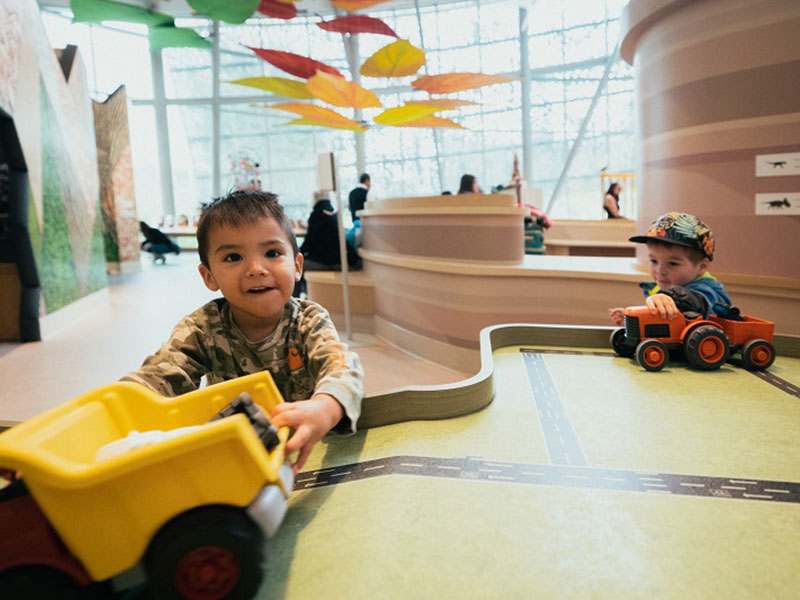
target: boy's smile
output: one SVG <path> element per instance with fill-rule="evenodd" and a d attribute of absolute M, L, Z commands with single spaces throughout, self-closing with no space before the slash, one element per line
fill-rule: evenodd
<path fill-rule="evenodd" d="M 250 341 L 258 341 L 271 333 L 279 321 L 284 307 L 291 296 L 295 283 L 301 277 L 303 258 L 301 253 L 294 257 L 292 246 L 281 227 L 273 218 L 264 217 L 255 222 L 241 227 L 223 226 L 216 227 L 209 232 L 208 267 L 201 264 L 199 270 L 206 286 L 213 291 L 220 290 L 231 306 L 231 313 L 237 325 Z"/>
<path fill-rule="evenodd" d="M 684 286 L 693 281 L 705 273 L 709 263 L 707 257 L 696 264 L 691 260 L 687 251 L 679 246 L 665 246 L 653 244 L 648 244 L 650 274 L 652 278 L 662 290 L 672 285 L 679 286 Z"/>

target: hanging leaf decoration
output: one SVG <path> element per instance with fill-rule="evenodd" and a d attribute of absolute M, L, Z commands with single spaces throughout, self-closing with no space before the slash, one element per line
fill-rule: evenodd
<path fill-rule="evenodd" d="M 437 75 L 423 76 L 413 81 L 411 85 L 417 89 L 423 90 L 432 94 L 443 94 L 472 89 L 495 84 L 513 81 L 514 79 L 500 75 L 491 75 L 479 73 L 463 72 L 461 73 L 452 73 Z"/>
<path fill-rule="evenodd" d="M 339 77 L 343 77 L 341 73 L 336 69 L 316 60 L 289 52 L 248 47 L 260 57 L 274 66 L 284 71 L 301 78 L 306 79 L 315 75 L 316 71 L 323 71 Z"/>
<path fill-rule="evenodd" d="M 313 124 L 321 126 L 336 128 L 349 129 L 360 132 L 365 131 L 367 128 L 355 121 L 341 115 L 334 110 L 308 103 L 284 103 L 265 106 L 268 108 L 287 111 L 297 114 L 314 123 L 297 120 L 290 122 L 293 124 Z"/>
<path fill-rule="evenodd" d="M 464 127 L 458 123 L 449 119 L 431 115 L 417 120 L 396 125 L 394 126 L 401 127 L 434 128 L 459 128 L 464 129 Z"/>
<path fill-rule="evenodd" d="M 369 77 L 401 77 L 411 75 L 417 72 L 426 62 L 425 53 L 405 40 L 400 39 L 387 45 L 379 50 L 363 63 L 360 69 L 360 74 Z"/>
<path fill-rule="evenodd" d="M 424 118 L 442 109 L 437 107 L 423 106 L 409 106 L 408 105 L 389 109 L 376 116 L 374 122 L 384 125 L 397 126 Z"/>
<path fill-rule="evenodd" d="M 187 0 L 188 5 L 198 13 L 214 20 L 222 21 L 233 24 L 241 24 L 255 13 L 259 6 L 259 0 Z"/>
<path fill-rule="evenodd" d="M 481 105 L 476 102 L 467 100 L 444 98 L 434 98 L 436 99 L 420 100 L 410 100 L 405 102 L 406 105 L 435 106 L 443 110 L 448 110 L 458 108 L 462 106 Z"/>
<path fill-rule="evenodd" d="M 160 50 L 165 48 L 178 47 L 184 48 L 189 47 L 207 49 L 213 48 L 213 44 L 199 35 L 193 29 L 187 28 L 178 28 L 173 25 L 161 25 L 163 26 L 151 27 L 148 30 L 149 45 L 151 50 Z"/>
<path fill-rule="evenodd" d="M 315 97 L 334 106 L 356 108 L 378 107 L 382 106 L 376 95 L 371 91 L 364 88 L 357 84 L 318 70 L 316 75 L 307 80 L 306 85 L 309 92 Z"/>
<path fill-rule="evenodd" d="M 228 83 L 261 89 L 283 97 L 299 99 L 311 99 L 315 96 L 310 93 L 306 86 L 306 82 L 278 77 L 252 77 L 229 81 Z"/>
<path fill-rule="evenodd" d="M 297 16 L 297 10 L 294 4 L 282 2 L 278 0 L 261 0 L 258 8 L 258 12 L 272 18 L 287 20 L 291 19 Z"/>
<path fill-rule="evenodd" d="M 321 21 L 316 23 L 321 29 L 332 32 L 349 34 L 368 33 L 391 36 L 397 38 L 399 37 L 392 29 L 381 20 L 376 18 L 360 15 L 350 15 L 341 17 L 328 21 Z"/>
<path fill-rule="evenodd" d="M 348 118 L 347 123 L 343 122 L 330 122 L 319 119 L 307 118 L 302 118 L 298 119 L 295 119 L 284 124 L 285 125 L 306 125 L 324 127 L 336 129 L 342 129 L 351 130 L 358 133 L 364 133 L 369 127 L 360 125 L 358 122 L 349 120 Z"/>
<path fill-rule="evenodd" d="M 336 8 L 350 12 L 360 10 L 366 9 L 371 7 L 389 1 L 387 0 L 332 0 L 331 4 Z"/>
<path fill-rule="evenodd" d="M 98 0 L 72 0 L 70 7 L 73 13 L 73 22 L 85 22 L 98 23 L 104 21 L 117 21 L 143 24 L 150 27 L 163 26 L 174 26 L 174 20 L 170 15 L 149 11 L 142 7 L 122 3 Z"/>

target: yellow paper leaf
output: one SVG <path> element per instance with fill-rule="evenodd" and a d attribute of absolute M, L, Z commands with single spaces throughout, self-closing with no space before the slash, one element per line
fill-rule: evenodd
<path fill-rule="evenodd" d="M 316 126 L 337 129 L 351 130 L 360 133 L 364 132 L 369 128 L 354 121 L 347 123 L 333 123 L 317 119 L 309 118 L 302 118 L 298 119 L 295 119 L 282 125 L 297 125 Z"/>
<path fill-rule="evenodd" d="M 434 98 L 436 99 L 420 100 L 410 100 L 405 103 L 407 105 L 434 106 L 438 107 L 443 110 L 451 110 L 462 106 L 479 105 L 479 103 L 467 100 L 443 98 Z"/>
<path fill-rule="evenodd" d="M 464 72 L 427 76 L 422 76 L 411 83 L 414 88 L 426 91 L 432 94 L 442 94 L 477 88 L 488 85 L 513 81 L 513 79 L 500 75 L 491 75 L 479 73 Z"/>
<path fill-rule="evenodd" d="M 290 98 L 303 99 L 312 99 L 314 97 L 305 86 L 307 82 L 278 77 L 253 77 L 229 81 L 228 83 L 251 87 L 271 92 L 277 95 Z"/>
<path fill-rule="evenodd" d="M 357 108 L 378 107 L 382 106 L 376 95 L 371 91 L 364 88 L 354 82 L 349 82 L 342 78 L 318 70 L 315 75 L 307 80 L 306 85 L 309 92 L 315 97 L 334 106 Z"/>
<path fill-rule="evenodd" d="M 397 40 L 379 50 L 363 63 L 360 69 L 360 74 L 369 77 L 401 77 L 411 75 L 417 72 L 426 62 L 425 53 L 412 45 L 406 40 Z"/>
<path fill-rule="evenodd" d="M 385 125 L 397 126 L 409 122 L 418 120 L 441 110 L 439 107 L 421 106 L 409 106 L 408 105 L 389 109 L 378 115 L 373 119 L 377 123 Z"/>
<path fill-rule="evenodd" d="M 457 122 L 444 118 L 431 115 L 420 119 L 396 125 L 398 127 L 409 127 L 432 128 L 465 128 Z"/>
<path fill-rule="evenodd" d="M 306 103 L 285 103 L 266 106 L 266 108 L 276 109 L 291 112 L 312 120 L 318 124 L 323 122 L 325 126 L 339 128 L 352 129 L 358 131 L 364 131 L 365 129 L 361 124 L 338 113 L 330 109 L 312 104 Z"/>
<path fill-rule="evenodd" d="M 336 8 L 347 11 L 353 11 L 365 9 L 389 1 L 387 0 L 332 0 L 331 4 Z"/>

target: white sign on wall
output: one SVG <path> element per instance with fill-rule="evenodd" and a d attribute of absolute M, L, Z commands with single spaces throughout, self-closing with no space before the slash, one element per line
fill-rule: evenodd
<path fill-rule="evenodd" d="M 795 176 L 800 175 L 800 152 L 784 153 L 776 154 L 756 155 L 755 162 L 756 177 Z"/>
<path fill-rule="evenodd" d="M 800 215 L 800 192 L 788 193 L 760 193 L 755 195 L 755 215 Z"/>

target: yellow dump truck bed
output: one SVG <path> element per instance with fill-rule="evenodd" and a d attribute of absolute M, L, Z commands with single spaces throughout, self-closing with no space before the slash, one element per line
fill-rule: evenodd
<path fill-rule="evenodd" d="M 33 496 L 70 550 L 82 561 L 94 580 L 106 579 L 134 565 L 140 559 L 154 533 L 172 517 L 197 506 L 213 504 L 247 506 L 265 485 L 276 484 L 286 497 L 289 492 L 277 474 L 283 462 L 288 429 L 279 432 L 280 444 L 268 454 L 244 414 L 207 423 L 212 416 L 246 390 L 267 412 L 283 401 L 268 372 L 261 372 L 167 399 L 136 384 L 124 382 L 101 387 L 33 418 L 0 435 L 0 466 L 20 470 Z M 98 448 L 127 436 L 132 431 L 170 430 L 193 425 L 204 425 L 178 436 L 133 449 L 121 455 L 95 460 Z"/>

